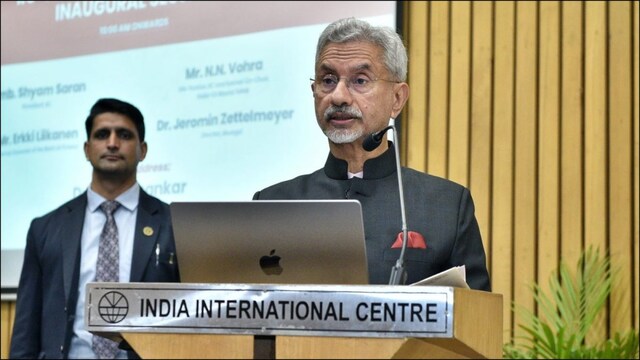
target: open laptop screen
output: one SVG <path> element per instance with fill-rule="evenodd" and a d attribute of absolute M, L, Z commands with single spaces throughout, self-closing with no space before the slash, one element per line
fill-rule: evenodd
<path fill-rule="evenodd" d="M 355 200 L 262 200 L 258 201 L 189 202 L 173 202 L 170 206 L 182 282 L 195 283 L 262 283 L 285 284 L 368 284 L 368 274 L 361 204 Z"/>

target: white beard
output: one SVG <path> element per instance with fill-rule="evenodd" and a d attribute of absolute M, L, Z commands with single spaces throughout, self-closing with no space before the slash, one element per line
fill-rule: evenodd
<path fill-rule="evenodd" d="M 337 144 L 350 143 L 355 141 L 363 136 L 363 131 L 360 129 L 355 130 L 339 129 L 332 128 L 325 131 L 325 134 L 328 138 L 332 142 Z"/>

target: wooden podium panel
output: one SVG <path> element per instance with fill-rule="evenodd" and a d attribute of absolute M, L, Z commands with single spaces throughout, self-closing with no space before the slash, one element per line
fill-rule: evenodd
<path fill-rule="evenodd" d="M 493 293 L 456 288 L 454 291 L 455 302 L 454 313 L 454 339 L 488 358 L 502 358 L 503 301 L 502 300 L 502 295 Z M 433 343 L 439 342 L 446 339 L 439 339 Z M 455 345 L 455 343 L 450 341 L 448 345 Z M 456 347 L 462 350 L 462 347 Z M 473 355 L 469 357 L 477 357 Z"/>
<path fill-rule="evenodd" d="M 250 359 L 254 357 L 254 337 L 251 335 L 231 335 L 197 334 L 153 333 L 140 333 L 124 332 L 120 334 L 136 352 L 142 359 L 186 359 L 190 358 L 199 359 Z"/>
<path fill-rule="evenodd" d="M 316 358 L 350 359 L 363 358 L 502 358 L 502 295 L 474 290 L 444 286 L 377 286 L 238 284 L 91 283 L 87 287 L 85 322 L 91 333 L 116 339 L 121 338 L 143 358 L 311 359 Z"/>
<path fill-rule="evenodd" d="M 334 359 L 389 359 L 393 357 L 396 352 L 406 340 L 402 339 L 358 338 L 325 337 L 278 336 L 276 339 L 276 359 L 307 359 L 311 358 Z"/>
<path fill-rule="evenodd" d="M 320 337 L 299 337 L 279 336 L 276 340 L 276 359 L 312 359 L 316 358 L 333 359 L 445 359 L 484 358 L 484 356 L 458 341 L 449 339 L 419 339 L 415 338 L 399 339 L 356 338 Z M 499 358 L 501 355 L 489 358 Z"/>
<path fill-rule="evenodd" d="M 486 357 L 458 341 L 449 339 L 440 339 L 436 338 L 430 339 L 424 339 L 410 338 L 397 351 L 392 358 L 401 359 L 424 359 L 428 358 L 435 359 L 478 359 Z M 502 358 L 501 353 L 500 356 L 490 356 L 487 358 Z"/>
<path fill-rule="evenodd" d="M 335 359 L 355 359 L 359 358 L 380 359 L 399 358 L 403 359 L 420 358 L 502 358 L 502 296 L 486 292 L 463 289 L 454 289 L 455 302 L 454 313 L 454 338 L 408 338 L 400 339 L 366 338 L 279 336 L 276 339 L 276 359 L 312 359 L 316 358 Z"/>

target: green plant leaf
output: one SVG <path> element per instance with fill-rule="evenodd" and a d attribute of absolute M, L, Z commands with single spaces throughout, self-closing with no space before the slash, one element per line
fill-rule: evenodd
<path fill-rule="evenodd" d="M 617 269 L 612 268 L 609 254 L 601 255 L 597 248 L 589 247 L 580 257 L 574 273 L 562 261 L 557 271 L 552 273 L 549 279 L 549 295 L 537 284 L 533 284 L 530 288 L 538 308 L 538 315 L 514 303 L 512 310 L 520 315 L 521 321 L 517 326 L 524 331 L 525 336 L 519 336 L 503 346 L 503 355 L 507 358 L 552 358 L 556 359 L 617 358 L 629 358 L 638 359 L 638 331 L 631 330 L 623 335 L 616 333 L 612 338 L 595 345 L 586 345 L 585 339 L 596 318 L 602 310 L 612 290 Z"/>

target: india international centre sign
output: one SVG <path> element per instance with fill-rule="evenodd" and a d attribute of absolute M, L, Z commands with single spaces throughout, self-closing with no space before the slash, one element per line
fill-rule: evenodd
<path fill-rule="evenodd" d="M 224 284 L 114 283 L 89 283 L 87 287 L 86 297 L 85 322 L 89 331 L 110 333 L 129 332 L 198 333 L 232 334 L 376 337 L 452 337 L 453 288 L 436 286 L 304 285 Z"/>

